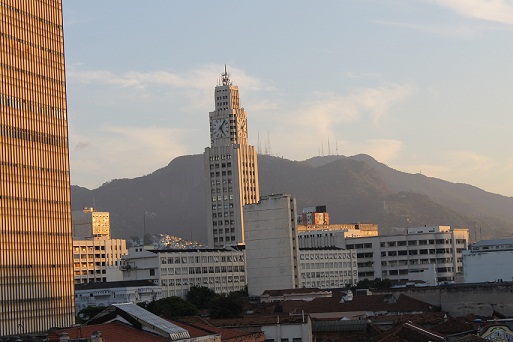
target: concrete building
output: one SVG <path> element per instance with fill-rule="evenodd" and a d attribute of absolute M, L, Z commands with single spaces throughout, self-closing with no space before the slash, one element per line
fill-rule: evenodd
<path fill-rule="evenodd" d="M 142 247 L 131 247 L 128 254 L 123 260 L 123 280 L 149 280 L 161 286 L 163 297 L 177 296 L 184 297 L 192 286 L 202 286 L 210 288 L 219 294 L 226 294 L 244 289 L 246 285 L 245 270 L 245 253 L 243 248 L 211 249 L 201 249 L 195 250 L 191 249 L 169 250 L 148 250 Z"/>
<path fill-rule="evenodd" d="M 95 283 L 88 283 L 75 285 L 75 303 L 77 312 L 89 306 L 108 306 L 112 304 L 125 303 L 142 303 L 162 299 L 162 291 L 160 286 L 150 281 L 144 280 L 137 280 L 135 281 L 122 281 Z"/>
<path fill-rule="evenodd" d="M 1 21 L 0 26 L 0 72 L 2 79 L 0 86 L 0 212 L 2 232 L 0 236 L 0 336 L 40 331 L 57 326 L 68 326 L 74 323 L 74 302 L 70 194 L 68 133 L 63 35 L 62 0 L 28 1 L 2 0 L 0 4 Z"/>
<path fill-rule="evenodd" d="M 318 288 L 322 289 L 331 288 L 341 288 L 355 285 L 358 281 L 357 253 L 353 250 L 348 250 L 335 247 L 328 247 L 324 248 L 300 249 L 301 286 L 304 288 Z"/>
<path fill-rule="evenodd" d="M 329 214 L 326 210 L 326 206 L 324 204 L 323 206 L 319 206 L 303 208 L 302 213 L 298 215 L 298 224 L 303 225 L 330 225 Z"/>
<path fill-rule="evenodd" d="M 125 240 L 119 239 L 92 238 L 85 240 L 73 240 L 73 250 L 74 276 L 75 284 L 79 284 L 92 282 L 123 281 L 123 274 L 121 270 L 121 259 L 128 253 Z"/>
<path fill-rule="evenodd" d="M 101 237 L 110 239 L 111 235 L 110 228 L 110 216 L 109 212 L 98 212 L 93 208 L 85 208 L 81 211 L 73 211 L 72 214 L 73 239 L 83 239 L 97 237 Z"/>
<path fill-rule="evenodd" d="M 248 291 L 251 296 L 259 296 L 266 290 L 292 289 L 301 287 L 301 282 L 296 217 L 296 203 L 295 198 L 285 194 L 262 196 L 258 203 L 246 205 L 244 209 L 245 221 Z"/>
<path fill-rule="evenodd" d="M 374 236 L 378 236 L 378 225 L 370 223 L 352 223 L 348 224 L 327 224 L 298 225 L 298 231 L 300 234 L 309 232 L 314 234 L 320 231 L 338 232 L 342 231 L 344 237 L 357 237 Z"/>
<path fill-rule="evenodd" d="M 75 284 L 79 284 L 93 282 L 106 282 L 119 281 L 123 280 L 123 274 L 121 270 L 121 258 L 127 254 L 126 241 L 121 239 L 111 239 L 109 212 L 97 212 L 92 208 L 86 208 L 82 211 L 72 211 L 73 240 L 73 251 L 74 273 Z"/>
<path fill-rule="evenodd" d="M 259 195 L 257 153 L 254 147 L 248 144 L 247 121 L 246 111 L 240 105 L 238 86 L 233 86 L 225 69 L 221 81 L 221 85 L 215 87 L 215 110 L 209 113 L 211 146 L 205 149 L 204 158 L 204 164 L 207 180 L 207 225 L 208 247 L 220 247 L 244 242 L 244 228 L 243 205 L 258 202 Z"/>
<path fill-rule="evenodd" d="M 429 226 L 431 227 L 407 228 L 401 233 L 389 235 L 370 237 L 350 238 L 346 239 L 346 249 L 357 249 L 358 269 L 359 280 L 380 278 L 401 281 L 421 279 L 427 281 L 431 285 L 454 282 L 456 274 L 463 272 L 462 252 L 467 249 L 469 236 L 468 229 L 460 229 L 447 226 Z"/>
<path fill-rule="evenodd" d="M 465 283 L 513 281 L 513 238 L 507 238 L 505 239 L 483 240 L 471 245 L 468 250 L 463 251 L 463 270 Z"/>

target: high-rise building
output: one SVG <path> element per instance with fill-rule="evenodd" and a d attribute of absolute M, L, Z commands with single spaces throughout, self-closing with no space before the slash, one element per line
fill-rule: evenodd
<path fill-rule="evenodd" d="M 297 233 L 296 198 L 286 194 L 274 194 L 267 196 L 262 196 L 259 202 L 244 206 L 246 226 L 246 269 L 248 285 L 248 292 L 250 296 L 260 296 L 266 290 L 276 290 L 301 288 L 301 274 L 299 258 L 299 251 Z"/>
<path fill-rule="evenodd" d="M 257 202 L 259 197 L 257 154 L 255 148 L 248 144 L 247 121 L 246 111 L 240 105 L 238 86 L 233 86 L 225 67 L 225 71 L 222 75 L 221 84 L 215 87 L 215 110 L 209 113 L 211 146 L 205 149 L 204 162 L 207 181 L 207 210 L 208 246 L 213 247 L 220 247 L 244 242 L 244 228 L 243 209 L 244 205 Z"/>
<path fill-rule="evenodd" d="M 69 326 L 74 323 L 74 302 L 68 140 L 63 35 L 62 0 L 33 0 L 29 1 L 9 0 L 0 0 L 0 163 L 0 336 L 48 330 L 50 327 Z"/>

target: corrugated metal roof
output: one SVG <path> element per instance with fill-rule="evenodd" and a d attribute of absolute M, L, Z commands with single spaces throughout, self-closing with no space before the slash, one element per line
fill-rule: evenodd
<path fill-rule="evenodd" d="M 190 338 L 188 331 L 146 310 L 133 303 L 123 303 L 121 304 L 113 304 L 114 307 L 125 312 L 131 316 L 145 326 L 154 329 L 159 330 L 164 333 L 169 334 L 170 340 L 177 340 L 185 338 Z"/>

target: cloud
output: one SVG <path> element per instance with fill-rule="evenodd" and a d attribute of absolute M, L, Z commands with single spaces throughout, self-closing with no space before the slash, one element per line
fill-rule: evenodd
<path fill-rule="evenodd" d="M 431 161 L 426 163 L 404 162 L 406 156 L 402 156 L 403 162 L 398 161 L 391 163 L 391 166 L 402 171 L 414 173 L 421 173 L 427 176 L 446 180 L 452 182 L 470 184 L 481 188 L 487 191 L 511 196 L 513 193 L 513 181 L 510 176 L 513 172 L 513 158 L 505 160 L 498 160 L 486 155 L 464 150 L 454 150 L 450 151 L 445 151 L 435 154 L 430 157 Z M 424 155 L 421 159 L 426 160 L 428 157 Z"/>
<path fill-rule="evenodd" d="M 447 37 L 468 39 L 474 37 L 479 34 L 483 30 L 491 28 L 487 26 L 463 25 L 451 25 L 429 24 L 423 25 L 415 23 L 405 23 L 385 21 L 374 21 L 375 23 L 383 25 L 399 27 L 399 28 L 421 32 L 431 34 L 439 35 Z"/>
<path fill-rule="evenodd" d="M 95 132 L 81 133 L 71 128 L 70 141 L 79 141 L 70 152 L 70 159 L 72 179 L 72 183 L 90 187 L 95 187 L 104 182 L 116 178 L 128 178 L 137 177 L 154 171 L 170 162 L 173 158 L 187 154 L 188 148 L 180 143 L 180 139 L 191 133 L 185 130 L 171 129 L 159 127 L 133 127 L 109 126 Z"/>
<path fill-rule="evenodd" d="M 513 2 L 510 0 L 425 0 L 442 7 L 448 8 L 461 15 L 469 17 L 507 24 L 513 24 Z"/>
<path fill-rule="evenodd" d="M 409 84 L 404 85 L 394 84 L 390 84 L 385 86 L 352 90 L 347 96 L 342 96 L 330 93 L 324 93 L 318 92 L 313 95 L 317 98 L 310 101 L 305 104 L 306 110 L 300 115 L 303 122 L 308 124 L 312 127 L 316 127 L 319 133 L 329 136 L 335 124 L 346 123 L 356 121 L 365 115 L 369 116 L 371 120 L 374 124 L 378 124 L 385 114 L 388 113 L 393 105 L 409 96 L 415 87 Z"/>
<path fill-rule="evenodd" d="M 77 64 L 68 67 L 67 72 L 67 79 L 69 83 L 86 84 L 111 85 L 122 87 L 133 87 L 141 89 L 153 86 L 163 86 L 173 88 L 211 90 L 214 82 L 220 78 L 221 71 L 218 65 L 205 65 L 198 68 L 184 72 L 178 73 L 166 70 L 158 70 L 145 72 L 139 71 L 128 71 L 119 73 L 103 70 L 81 70 L 81 66 Z M 264 90 L 270 90 L 274 89 L 270 82 L 265 83 L 257 78 L 248 75 L 244 70 L 233 67 L 229 67 L 229 74 L 234 75 L 231 80 L 236 80 L 236 84 L 242 86 L 247 90 L 255 91 Z"/>

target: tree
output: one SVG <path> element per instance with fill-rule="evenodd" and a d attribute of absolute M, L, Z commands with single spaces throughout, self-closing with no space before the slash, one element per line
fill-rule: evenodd
<path fill-rule="evenodd" d="M 169 297 L 158 300 L 150 302 L 147 306 L 147 310 L 159 316 L 162 316 L 170 318 L 184 316 L 191 316 L 197 314 L 197 309 L 194 305 L 183 299 L 179 297 Z"/>
<path fill-rule="evenodd" d="M 215 298 L 211 301 L 211 305 L 210 318 L 235 318 L 242 317 L 244 313 L 244 303 L 241 295 L 237 292 L 232 292 L 227 296 L 223 295 Z"/>
<path fill-rule="evenodd" d="M 186 297 L 187 301 L 188 301 L 194 305 L 199 309 L 204 309 L 209 308 L 212 300 L 218 296 L 215 291 L 207 287 L 201 286 L 192 286 L 189 290 Z"/>

